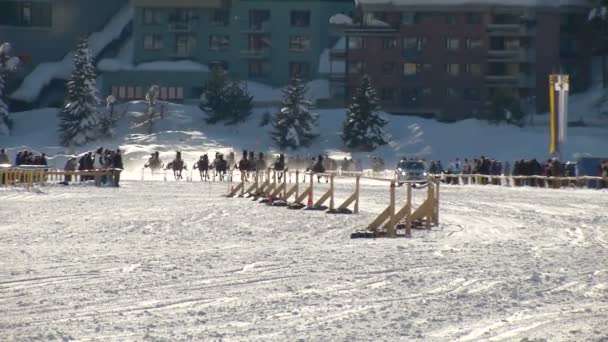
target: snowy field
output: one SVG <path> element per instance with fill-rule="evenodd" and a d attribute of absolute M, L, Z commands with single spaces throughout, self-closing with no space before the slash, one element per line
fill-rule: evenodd
<path fill-rule="evenodd" d="M 608 332 L 608 191 L 531 189 L 472 186 L 442 186 L 440 226 L 428 231 L 414 231 L 413 239 L 349 239 L 350 233 L 372 221 L 387 203 L 387 184 L 365 180 L 362 190 L 361 214 L 348 216 L 274 208 L 245 199 L 220 198 L 227 188 L 226 184 L 126 181 L 122 188 L 50 187 L 26 191 L 22 189 L 0 189 L 0 340 L 32 340 L 277 341 L 466 341 L 493 340 L 606 341 Z M 350 184 L 340 179 L 337 185 L 337 201 L 345 199 Z M 401 188 L 397 198 L 405 198 Z M 417 202 L 424 192 L 416 192 Z"/>

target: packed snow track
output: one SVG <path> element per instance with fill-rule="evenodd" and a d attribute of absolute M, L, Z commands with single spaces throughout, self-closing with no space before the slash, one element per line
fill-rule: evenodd
<path fill-rule="evenodd" d="M 0 340 L 47 340 L 286 341 L 459 341 L 545 339 L 552 341 L 595 341 L 608 340 L 608 191 L 507 188 L 488 186 L 441 186 L 440 226 L 429 231 L 415 230 L 411 239 L 349 239 L 350 233 L 372 221 L 388 202 L 388 185 L 364 180 L 361 192 L 361 214 L 345 216 L 270 207 L 248 199 L 219 197 L 228 190 L 226 183 L 146 182 L 128 181 L 119 189 L 76 186 L 23 189 L 0 189 Z M 345 198 L 352 185 L 342 179 L 336 183 L 337 200 Z M 422 201 L 424 189 L 416 192 L 415 201 Z M 399 188 L 398 200 L 404 200 L 403 188 Z"/>

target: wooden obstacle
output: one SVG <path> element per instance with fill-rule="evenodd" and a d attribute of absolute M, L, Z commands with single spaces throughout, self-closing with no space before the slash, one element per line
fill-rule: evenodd
<path fill-rule="evenodd" d="M 118 170 L 112 169 L 95 170 L 73 171 L 69 171 L 50 169 L 7 168 L 0 168 L 0 186 L 22 186 L 29 189 L 35 185 L 40 186 L 44 186 L 51 183 L 66 183 L 67 179 L 71 178 L 70 182 L 74 183 L 83 181 L 83 177 L 90 177 L 94 179 L 96 186 L 101 186 L 101 177 L 107 177 L 113 183 L 114 174 Z"/>
<path fill-rule="evenodd" d="M 433 225 L 439 225 L 439 181 L 429 176 L 427 183 L 427 197 L 419 207 L 413 210 L 412 197 L 412 191 L 413 183 L 406 183 L 406 204 L 396 212 L 395 203 L 395 192 L 396 184 L 395 180 L 390 180 L 389 204 L 387 208 L 367 227 L 367 231 L 370 232 L 372 237 L 397 237 L 397 228 L 405 228 L 405 234 L 401 236 L 410 237 L 412 228 L 416 227 L 425 226 L 428 230 Z M 354 233 L 351 237 L 360 237 L 361 233 Z"/>

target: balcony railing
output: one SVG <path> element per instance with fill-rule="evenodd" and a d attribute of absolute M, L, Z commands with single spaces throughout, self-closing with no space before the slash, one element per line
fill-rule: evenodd
<path fill-rule="evenodd" d="M 170 22 L 168 25 L 168 30 L 171 32 L 191 32 L 195 30 L 196 23 L 194 21 L 190 21 L 188 22 Z"/>
<path fill-rule="evenodd" d="M 248 27 L 244 30 L 243 29 L 243 33 L 269 33 L 271 30 L 271 24 L 268 20 L 264 22 L 254 23 L 250 23 Z"/>
<path fill-rule="evenodd" d="M 535 77 L 521 73 L 517 74 L 508 74 L 490 75 L 486 75 L 485 78 L 486 83 L 490 86 L 507 86 L 521 88 L 533 88 L 536 86 Z"/>
<path fill-rule="evenodd" d="M 253 49 L 241 50 L 241 57 L 244 58 L 268 58 L 270 54 L 270 49 L 268 48 L 260 48 L 258 49 Z"/>
<path fill-rule="evenodd" d="M 524 23 L 519 24 L 515 23 L 511 24 L 488 24 L 487 29 L 488 35 L 493 36 L 530 36 L 535 35 L 536 31 L 534 27 L 530 27 Z"/>
<path fill-rule="evenodd" d="M 489 62 L 511 62 L 530 63 L 534 63 L 536 59 L 536 54 L 534 49 L 515 48 L 517 49 L 514 49 L 488 50 L 487 54 L 487 58 Z"/>

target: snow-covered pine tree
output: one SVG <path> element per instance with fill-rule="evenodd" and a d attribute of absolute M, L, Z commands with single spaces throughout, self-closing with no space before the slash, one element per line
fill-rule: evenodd
<path fill-rule="evenodd" d="M 376 92 L 372 86 L 369 76 L 364 75 L 361 80 L 361 84 L 355 91 L 346 113 L 346 118 L 343 124 L 343 129 L 341 137 L 346 147 L 354 150 L 363 151 L 372 151 L 378 147 L 387 144 L 383 128 L 387 123 L 379 114 L 380 109 Z"/>
<path fill-rule="evenodd" d="M 247 117 L 251 115 L 253 104 L 253 98 L 241 84 L 240 82 L 230 80 L 228 85 L 225 89 L 225 93 L 223 98 L 225 102 L 224 106 L 224 115 L 227 121 L 226 124 L 231 125 L 245 121 Z"/>
<path fill-rule="evenodd" d="M 291 80 L 289 85 L 283 91 L 284 95 L 282 100 L 280 109 L 275 115 L 272 122 L 273 130 L 271 133 L 272 138 L 281 149 L 289 148 L 294 149 L 304 146 L 308 146 L 318 136 L 314 132 L 318 125 L 318 114 L 311 112 L 312 103 L 305 99 L 307 89 L 300 79 L 296 77 Z"/>
<path fill-rule="evenodd" d="M 60 114 L 60 141 L 63 146 L 78 146 L 83 145 L 98 138 L 100 133 L 99 128 L 100 116 L 98 108 L 99 103 L 98 92 L 96 86 L 96 75 L 91 54 L 86 39 L 81 39 L 78 43 L 74 58 L 74 67 L 70 79 L 67 84 L 67 92 L 64 106 Z"/>
<path fill-rule="evenodd" d="M 201 96 L 201 100 L 199 106 L 202 110 L 206 112 L 208 116 L 206 120 L 208 124 L 214 124 L 225 119 L 225 115 L 224 110 L 226 89 L 229 81 L 225 71 L 220 67 L 213 67 L 209 80 L 206 81 L 203 87 L 203 92 Z"/>
<path fill-rule="evenodd" d="M 0 44 L 0 136 L 9 134 L 12 127 L 12 121 L 9 116 L 9 109 L 7 104 L 4 99 L 4 93 L 6 81 L 8 74 L 16 69 L 19 63 L 19 59 L 10 55 L 11 51 L 11 47 L 9 43 Z"/>
<path fill-rule="evenodd" d="M 157 85 L 152 85 L 146 93 L 145 98 L 146 104 L 147 102 L 146 117 L 145 115 L 143 126 L 146 127 L 148 134 L 152 134 L 154 130 L 154 122 L 156 118 L 157 110 L 158 100 L 160 96 L 160 87 Z"/>
<path fill-rule="evenodd" d="M 109 95 L 106 99 L 106 110 L 103 115 L 100 119 L 100 133 L 102 137 L 109 138 L 114 135 L 114 127 L 115 127 L 119 117 L 118 113 L 116 113 L 115 107 L 117 100 L 115 96 Z"/>

